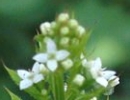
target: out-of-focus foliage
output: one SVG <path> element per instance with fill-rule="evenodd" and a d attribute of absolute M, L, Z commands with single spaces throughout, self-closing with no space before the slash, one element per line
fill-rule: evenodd
<path fill-rule="evenodd" d="M 98 1 L 92 0 L 65 0 L 67 1 L 61 0 L 14 0 L 16 1 L 10 0 L 1 0 L 0 3 L 0 59 L 3 59 L 6 64 L 12 68 L 26 68 L 26 69 L 32 65 L 30 61 L 31 57 L 35 53 L 33 37 L 36 33 L 40 24 L 41 23 L 47 20 L 51 21 L 58 14 L 56 13 L 66 11 L 75 15 L 82 25 L 83 24 L 87 28 L 94 29 L 90 39 L 88 46 L 87 46 L 89 58 L 93 58 L 99 56 L 103 59 L 103 65 L 116 69 L 121 75 L 121 84 L 116 88 L 116 92 L 111 98 L 111 100 L 129 100 L 130 81 L 129 76 L 130 67 L 129 66 L 130 55 L 129 50 L 130 52 L 130 45 L 129 47 L 130 41 L 130 0 L 96 0 Z M 3 67 L 2 63 L 0 63 L 0 88 L 1 100 L 9 100 L 9 96 L 7 96 L 6 92 L 3 87 L 4 85 L 12 90 L 18 91 L 17 87 L 16 87 L 8 76 Z"/>

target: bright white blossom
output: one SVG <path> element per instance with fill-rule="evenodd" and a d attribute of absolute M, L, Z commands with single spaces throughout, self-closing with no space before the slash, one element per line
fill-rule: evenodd
<path fill-rule="evenodd" d="M 31 71 L 27 71 L 22 69 L 21 70 L 17 70 L 17 73 L 22 80 L 20 82 L 20 90 L 26 89 L 33 85 L 35 83 L 37 83 L 43 80 L 44 78 L 44 76 L 40 73 L 39 64 L 37 61 L 33 66 L 32 70 Z"/>
<path fill-rule="evenodd" d="M 66 59 L 70 54 L 67 50 L 62 50 L 64 49 L 60 50 L 57 50 L 56 44 L 55 43 L 52 39 L 48 38 L 47 40 L 46 38 L 47 52 L 45 53 L 39 53 L 34 56 L 33 59 L 37 61 L 38 62 L 42 63 L 46 63 L 47 68 L 52 71 L 55 71 L 57 69 L 58 65 L 58 61 L 61 61 Z"/>
<path fill-rule="evenodd" d="M 73 82 L 78 85 L 81 86 L 82 86 L 85 80 L 84 76 L 80 74 L 77 74 L 74 79 Z"/>
<path fill-rule="evenodd" d="M 105 87 L 107 87 L 107 86 L 109 82 L 108 80 L 111 79 L 109 78 L 113 76 L 117 73 L 115 71 L 107 70 L 103 69 L 102 66 L 101 59 L 99 58 L 95 59 L 97 60 L 91 61 L 90 61 L 88 65 L 90 66 L 90 72 L 92 76 L 96 81 L 96 82 Z"/>

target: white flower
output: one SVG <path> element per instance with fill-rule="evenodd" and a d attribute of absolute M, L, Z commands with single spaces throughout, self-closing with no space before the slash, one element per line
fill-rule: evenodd
<path fill-rule="evenodd" d="M 80 75 L 82 74 L 77 74 L 74 79 L 73 82 L 78 85 L 81 86 L 82 86 L 85 80 L 84 76 Z"/>
<path fill-rule="evenodd" d="M 46 39 L 47 48 L 47 52 L 45 53 L 41 53 L 37 54 L 32 58 L 38 62 L 42 63 L 46 63 L 49 70 L 54 71 L 57 69 L 58 65 L 57 61 L 61 61 L 66 59 L 70 54 L 67 50 L 61 50 L 57 51 L 56 45 L 54 41 L 52 39 L 48 38 L 49 39 Z"/>
<path fill-rule="evenodd" d="M 44 78 L 44 77 L 40 72 L 39 67 L 39 63 L 36 62 L 33 66 L 32 71 L 28 71 L 21 69 L 22 70 L 17 70 L 17 73 L 22 80 L 20 82 L 20 90 L 22 90 L 28 88 L 34 84 L 35 83 L 37 83 L 43 80 Z"/>
<path fill-rule="evenodd" d="M 102 59 L 98 58 L 94 61 L 89 62 L 90 68 L 90 72 L 92 76 L 96 81 L 96 82 L 105 87 L 107 87 L 109 78 L 115 75 L 117 73 L 115 71 L 107 70 L 103 69 L 102 66 L 101 60 Z"/>

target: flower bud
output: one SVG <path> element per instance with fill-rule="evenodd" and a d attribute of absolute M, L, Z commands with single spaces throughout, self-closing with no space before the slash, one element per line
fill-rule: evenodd
<path fill-rule="evenodd" d="M 52 29 L 55 29 L 57 27 L 57 23 L 54 21 L 50 23 L 52 24 L 51 25 Z"/>
<path fill-rule="evenodd" d="M 98 100 L 96 99 L 98 98 L 94 97 L 89 100 Z"/>
<path fill-rule="evenodd" d="M 69 69 L 73 66 L 73 61 L 71 59 L 67 59 L 61 63 L 64 68 L 64 69 L 68 70 Z"/>
<path fill-rule="evenodd" d="M 69 23 L 70 28 L 77 28 L 78 27 L 78 23 L 77 20 L 73 19 L 71 19 L 70 18 Z"/>
<path fill-rule="evenodd" d="M 73 46 L 74 45 L 78 45 L 79 43 L 79 39 L 77 38 L 73 38 L 72 41 Z"/>
<path fill-rule="evenodd" d="M 61 37 L 60 44 L 60 45 L 65 46 L 67 46 L 69 43 L 69 38 L 67 37 L 63 37 L 62 39 Z"/>
<path fill-rule="evenodd" d="M 68 13 L 61 13 L 58 17 L 58 21 L 60 22 L 64 22 L 68 20 L 69 18 L 69 17 Z"/>
<path fill-rule="evenodd" d="M 63 35 L 67 35 L 69 32 L 69 28 L 65 26 L 60 29 L 60 33 Z"/>
<path fill-rule="evenodd" d="M 47 34 L 50 30 L 51 26 L 49 22 L 44 22 L 46 23 L 43 23 L 40 25 L 40 29 L 43 35 L 47 35 Z"/>
<path fill-rule="evenodd" d="M 85 80 L 85 79 L 81 74 L 77 74 L 74 79 L 73 82 L 79 86 L 82 86 Z"/>
<path fill-rule="evenodd" d="M 78 32 L 77 36 L 78 34 L 78 37 L 82 37 L 83 34 L 85 34 L 85 30 L 82 26 L 78 26 L 77 32 Z"/>
<path fill-rule="evenodd" d="M 47 90 L 46 89 L 42 89 L 41 94 L 43 95 L 47 95 Z"/>

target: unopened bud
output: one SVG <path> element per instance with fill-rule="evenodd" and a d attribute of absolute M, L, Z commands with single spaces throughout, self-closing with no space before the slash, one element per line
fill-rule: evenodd
<path fill-rule="evenodd" d="M 70 19 L 69 22 L 69 26 L 72 28 L 77 28 L 78 27 L 78 23 L 77 20 L 73 19 Z"/>
<path fill-rule="evenodd" d="M 69 69 L 73 66 L 73 61 L 70 59 L 68 59 L 66 60 L 61 63 L 64 68 L 64 69 L 68 70 Z"/>
<path fill-rule="evenodd" d="M 73 82 L 79 86 L 82 86 L 85 80 L 85 79 L 81 74 L 77 74 L 74 79 Z"/>
<path fill-rule="evenodd" d="M 63 35 L 67 35 L 69 32 L 69 28 L 65 26 L 66 27 L 62 27 L 60 30 L 60 33 Z"/>
<path fill-rule="evenodd" d="M 58 17 L 58 21 L 60 22 L 64 22 L 68 20 L 69 18 L 69 17 L 68 13 L 61 13 Z"/>

